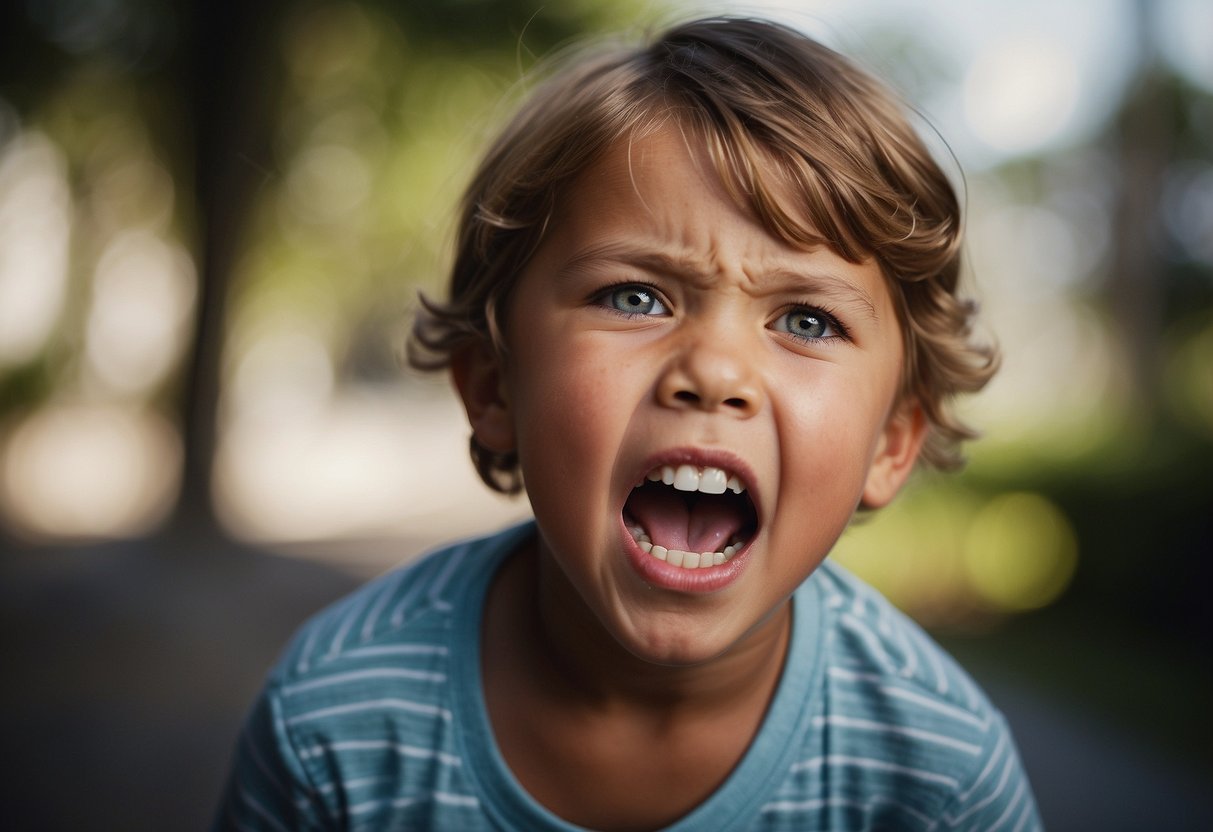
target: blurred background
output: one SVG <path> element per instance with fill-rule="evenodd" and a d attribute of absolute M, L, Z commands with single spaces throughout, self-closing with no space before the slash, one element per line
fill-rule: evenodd
<path fill-rule="evenodd" d="M 1011 719 L 1047 824 L 1053 829 L 1213 829 L 1213 122 L 1213 3 L 1202 0 L 1025 0 L 1016 4 L 951 0 L 808 0 L 739 4 L 647 0 L 415 0 L 204 2 L 157 0 L 28 0 L 0 5 L 0 661 L 0 735 L 10 766 L 0 790 L 4 826 L 16 829 L 185 829 L 207 825 L 243 714 L 279 648 L 306 614 L 438 541 L 526 517 L 526 503 L 491 496 L 465 459 L 466 427 L 445 381 L 403 371 L 399 357 L 418 290 L 440 293 L 454 206 L 478 150 L 526 89 L 525 70 L 565 42 L 601 31 L 641 33 L 689 13 L 757 12 L 800 26 L 889 80 L 914 106 L 967 201 L 972 285 L 1006 360 L 1000 377 L 963 409 L 985 431 L 961 477 L 920 476 L 898 504 L 849 530 L 835 555 L 930 629 L 971 669 Z"/>

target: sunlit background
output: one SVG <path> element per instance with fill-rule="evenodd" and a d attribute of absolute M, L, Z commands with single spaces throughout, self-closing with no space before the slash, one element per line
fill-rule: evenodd
<path fill-rule="evenodd" d="M 209 597 L 248 596 L 254 562 L 297 577 L 280 589 L 301 599 L 269 627 L 274 639 L 231 674 L 232 704 L 214 716 L 216 758 L 179 805 L 156 798 L 131 818 L 160 820 L 210 804 L 241 709 L 284 635 L 321 601 L 443 539 L 496 527 L 527 514 L 526 504 L 489 495 L 466 460 L 466 425 L 445 381 L 403 371 L 399 357 L 418 290 L 439 292 L 449 250 L 453 207 L 478 149 L 526 90 L 525 70 L 559 45 L 589 32 L 646 30 L 692 12 L 758 12 L 800 26 L 891 81 L 913 105 L 968 204 L 970 283 L 1005 362 L 994 384 L 962 408 L 985 432 L 962 477 L 921 475 L 897 504 L 849 530 L 835 556 L 940 635 L 972 667 L 1146 749 L 1125 765 L 1168 765 L 1213 794 L 1209 701 L 1213 694 L 1213 21 L 1213 3 L 1200 0 L 965 2 L 958 0 L 794 0 L 760 3 L 477 0 L 182 4 L 149 0 L 29 0 L 0 12 L 0 536 L 7 572 L 0 593 L 10 644 L 69 611 L 56 605 L 65 597 L 86 609 L 146 602 L 129 587 L 185 594 L 185 578 L 162 570 L 179 563 Z M 1098 816 L 1070 789 L 1050 807 L 1052 828 L 1084 829 Z M 66 680 L 91 697 L 99 664 L 72 675 L 66 661 L 32 673 L 34 693 Z M 220 608 L 195 599 L 180 605 L 192 633 Z M 53 723 L 55 715 L 11 692 L 10 700 Z M 1183 817 L 1213 817 L 1206 802 Z"/>

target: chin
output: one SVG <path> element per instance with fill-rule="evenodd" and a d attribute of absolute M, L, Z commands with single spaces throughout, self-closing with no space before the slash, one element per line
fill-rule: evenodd
<path fill-rule="evenodd" d="M 712 661 L 728 651 L 737 642 L 708 631 L 700 625 L 697 631 L 695 624 L 674 616 L 675 620 L 670 626 L 678 628 L 679 632 L 671 634 L 667 626 L 655 626 L 648 632 L 633 632 L 625 639 L 619 639 L 621 645 L 637 658 L 650 664 L 668 667 L 693 667 Z"/>

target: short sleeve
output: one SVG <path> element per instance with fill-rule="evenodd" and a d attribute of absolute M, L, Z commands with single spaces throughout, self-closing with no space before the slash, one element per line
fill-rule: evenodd
<path fill-rule="evenodd" d="M 1009 730 L 1000 714 L 991 714 L 992 728 L 989 741 L 984 745 L 982 758 L 974 768 L 976 773 L 954 796 L 940 815 L 933 832 L 948 830 L 971 830 L 975 832 L 1036 832 L 1043 829 L 1032 791 Z"/>
<path fill-rule="evenodd" d="M 329 828 L 323 808 L 317 799 L 283 725 L 273 685 L 262 693 L 246 721 L 238 742 L 230 775 L 213 827 L 213 832 L 259 832 L 266 831 L 283 832 Z"/>

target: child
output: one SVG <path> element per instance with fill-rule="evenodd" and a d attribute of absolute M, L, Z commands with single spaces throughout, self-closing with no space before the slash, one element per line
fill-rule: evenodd
<path fill-rule="evenodd" d="M 953 190 L 884 88 L 841 57 L 793 30 L 754 20 L 708 19 L 675 27 L 649 46 L 581 58 L 540 89 L 493 146 L 465 196 L 449 303 L 429 303 L 415 326 L 412 358 L 419 367 L 449 367 L 472 426 L 472 459 L 487 485 L 506 492 L 526 488 L 536 521 L 444 549 L 371 584 L 307 624 L 274 673 L 245 730 L 219 829 L 652 830 L 1035 829 L 1040 821 L 1004 721 L 972 683 L 922 632 L 856 579 L 824 560 L 858 508 L 877 509 L 892 500 L 917 461 L 952 467 L 967 430 L 948 409 L 954 394 L 979 390 L 994 371 L 994 353 L 970 343 L 971 306 L 957 296 L 961 218 Z"/>

